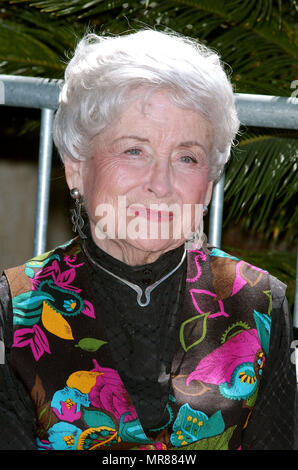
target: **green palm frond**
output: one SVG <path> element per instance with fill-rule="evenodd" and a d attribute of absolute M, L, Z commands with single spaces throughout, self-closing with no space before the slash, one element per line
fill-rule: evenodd
<path fill-rule="evenodd" d="M 73 27 L 69 29 L 66 23 L 60 24 L 55 20 L 46 18 L 38 11 L 25 10 L 18 13 L 14 8 L 11 8 L 8 15 L 3 18 L 0 13 L 0 73 L 19 75 L 41 76 L 52 78 L 60 78 L 63 76 L 65 67 L 65 55 L 66 51 L 73 49 L 76 39 L 75 32 L 79 29 Z M 79 34 L 84 34 L 81 27 Z"/>
<path fill-rule="evenodd" d="M 40 39 L 47 45 L 61 51 L 63 46 L 67 51 L 74 46 L 76 37 L 82 35 L 87 26 L 98 29 L 102 33 L 117 33 L 146 26 L 177 31 L 199 39 L 218 51 L 224 61 L 230 65 L 234 71 L 234 80 L 238 92 L 250 92 L 289 95 L 289 76 L 295 76 L 294 68 L 298 59 L 297 37 L 294 26 L 288 22 L 295 9 L 295 1 L 291 1 L 286 12 L 280 1 L 272 0 L 231 0 L 223 2 L 222 0 L 196 0 L 152 1 L 144 0 L 140 2 L 134 1 L 121 2 L 117 0 L 76 0 L 71 2 L 52 0 L 16 0 L 0 2 L 6 22 L 12 15 L 18 24 L 31 30 L 32 37 Z M 0 35 L 0 54 L 2 48 Z"/>
<path fill-rule="evenodd" d="M 41 41 L 32 37 L 22 25 L 16 25 L 10 22 L 0 22 L 0 33 L 1 41 L 0 60 L 5 73 L 9 73 L 10 71 L 15 74 L 21 74 L 27 70 L 35 69 L 35 74 L 40 71 L 53 70 L 57 73 L 61 68 L 57 54 L 50 48 Z M 12 42 L 12 36 L 14 39 Z"/>
<path fill-rule="evenodd" d="M 276 239 L 286 233 L 290 242 L 297 237 L 298 227 L 298 208 L 296 202 L 298 187 L 297 169 L 298 163 L 298 146 L 297 133 L 279 131 L 263 134 L 249 130 L 242 136 L 238 147 L 233 153 L 226 172 L 225 197 L 228 209 L 225 221 L 226 226 L 231 220 L 239 223 L 244 229 L 263 233 L 267 239 L 272 237 Z"/>

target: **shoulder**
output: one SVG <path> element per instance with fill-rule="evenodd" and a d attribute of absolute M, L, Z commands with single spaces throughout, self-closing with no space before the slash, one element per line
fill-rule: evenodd
<path fill-rule="evenodd" d="M 205 276 L 208 280 L 211 287 L 216 294 L 217 298 L 224 299 L 244 294 L 249 297 L 260 295 L 269 297 L 270 303 L 273 302 L 275 306 L 282 303 L 285 297 L 286 290 L 287 286 L 269 273 L 266 269 L 252 264 L 240 258 L 214 247 L 209 247 L 208 251 L 196 250 L 188 250 L 188 281 L 193 282 L 201 276 Z"/>
<path fill-rule="evenodd" d="M 15 297 L 20 293 L 31 289 L 31 280 L 35 275 L 37 271 L 46 269 L 49 264 L 50 263 L 56 260 L 57 263 L 70 259 L 78 254 L 81 250 L 78 237 L 76 237 L 40 255 L 34 257 L 24 262 L 23 264 L 4 270 L 4 276 L 8 282 L 12 298 Z"/>

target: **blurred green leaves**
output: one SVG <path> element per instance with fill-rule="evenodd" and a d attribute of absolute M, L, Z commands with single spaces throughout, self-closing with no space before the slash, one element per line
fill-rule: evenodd
<path fill-rule="evenodd" d="M 225 220 L 225 226 L 232 220 L 244 229 L 262 233 L 265 240 L 278 239 L 280 235 L 285 232 L 289 243 L 293 243 L 297 237 L 298 215 L 297 197 L 298 187 L 297 169 L 298 153 L 297 138 L 292 137 L 295 133 L 279 131 L 262 132 L 257 129 L 251 129 L 242 135 L 239 145 L 233 153 L 228 165 L 225 189 L 225 196 L 228 207 Z"/>
<path fill-rule="evenodd" d="M 62 64 L 59 63 L 59 58 L 56 53 L 41 41 L 32 37 L 28 31 L 20 25 L 16 25 L 10 22 L 0 22 L 0 28 L 1 46 L 0 59 L 2 63 L 2 67 L 7 74 L 11 73 L 18 75 L 29 70 L 34 71 L 34 75 L 41 73 L 45 74 L 47 70 L 55 70 L 57 74 L 63 69 Z"/>

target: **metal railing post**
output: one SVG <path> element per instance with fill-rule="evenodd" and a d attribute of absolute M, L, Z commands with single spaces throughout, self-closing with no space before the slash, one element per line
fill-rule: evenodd
<path fill-rule="evenodd" d="M 46 251 L 47 232 L 48 222 L 49 197 L 50 195 L 50 181 L 52 157 L 52 132 L 54 112 L 53 109 L 43 108 L 41 112 L 41 120 L 40 137 L 39 152 L 38 175 L 37 196 L 37 200 L 35 224 L 34 247 L 33 255 L 37 256 Z"/>
<path fill-rule="evenodd" d="M 298 243 L 297 241 L 297 245 L 296 272 L 296 284 L 295 289 L 294 308 L 293 321 L 293 325 L 296 330 L 297 335 L 298 337 Z"/>
<path fill-rule="evenodd" d="M 213 246 L 219 248 L 221 247 L 222 227 L 223 212 L 224 196 L 224 191 L 225 173 L 223 173 L 219 181 L 214 185 L 210 211 L 209 226 L 208 243 Z"/>

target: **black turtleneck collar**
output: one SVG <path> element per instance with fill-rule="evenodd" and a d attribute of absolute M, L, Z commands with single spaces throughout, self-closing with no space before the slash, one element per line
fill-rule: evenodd
<path fill-rule="evenodd" d="M 127 280 L 138 284 L 140 283 L 146 285 L 152 283 L 161 278 L 177 266 L 181 259 L 184 251 L 184 245 L 182 245 L 161 255 L 155 262 L 136 266 L 131 266 L 113 257 L 98 246 L 94 241 L 91 234 L 90 226 L 88 225 L 84 231 L 87 237 L 84 241 L 88 253 L 94 261 L 106 269 L 112 272 L 116 275 Z"/>

